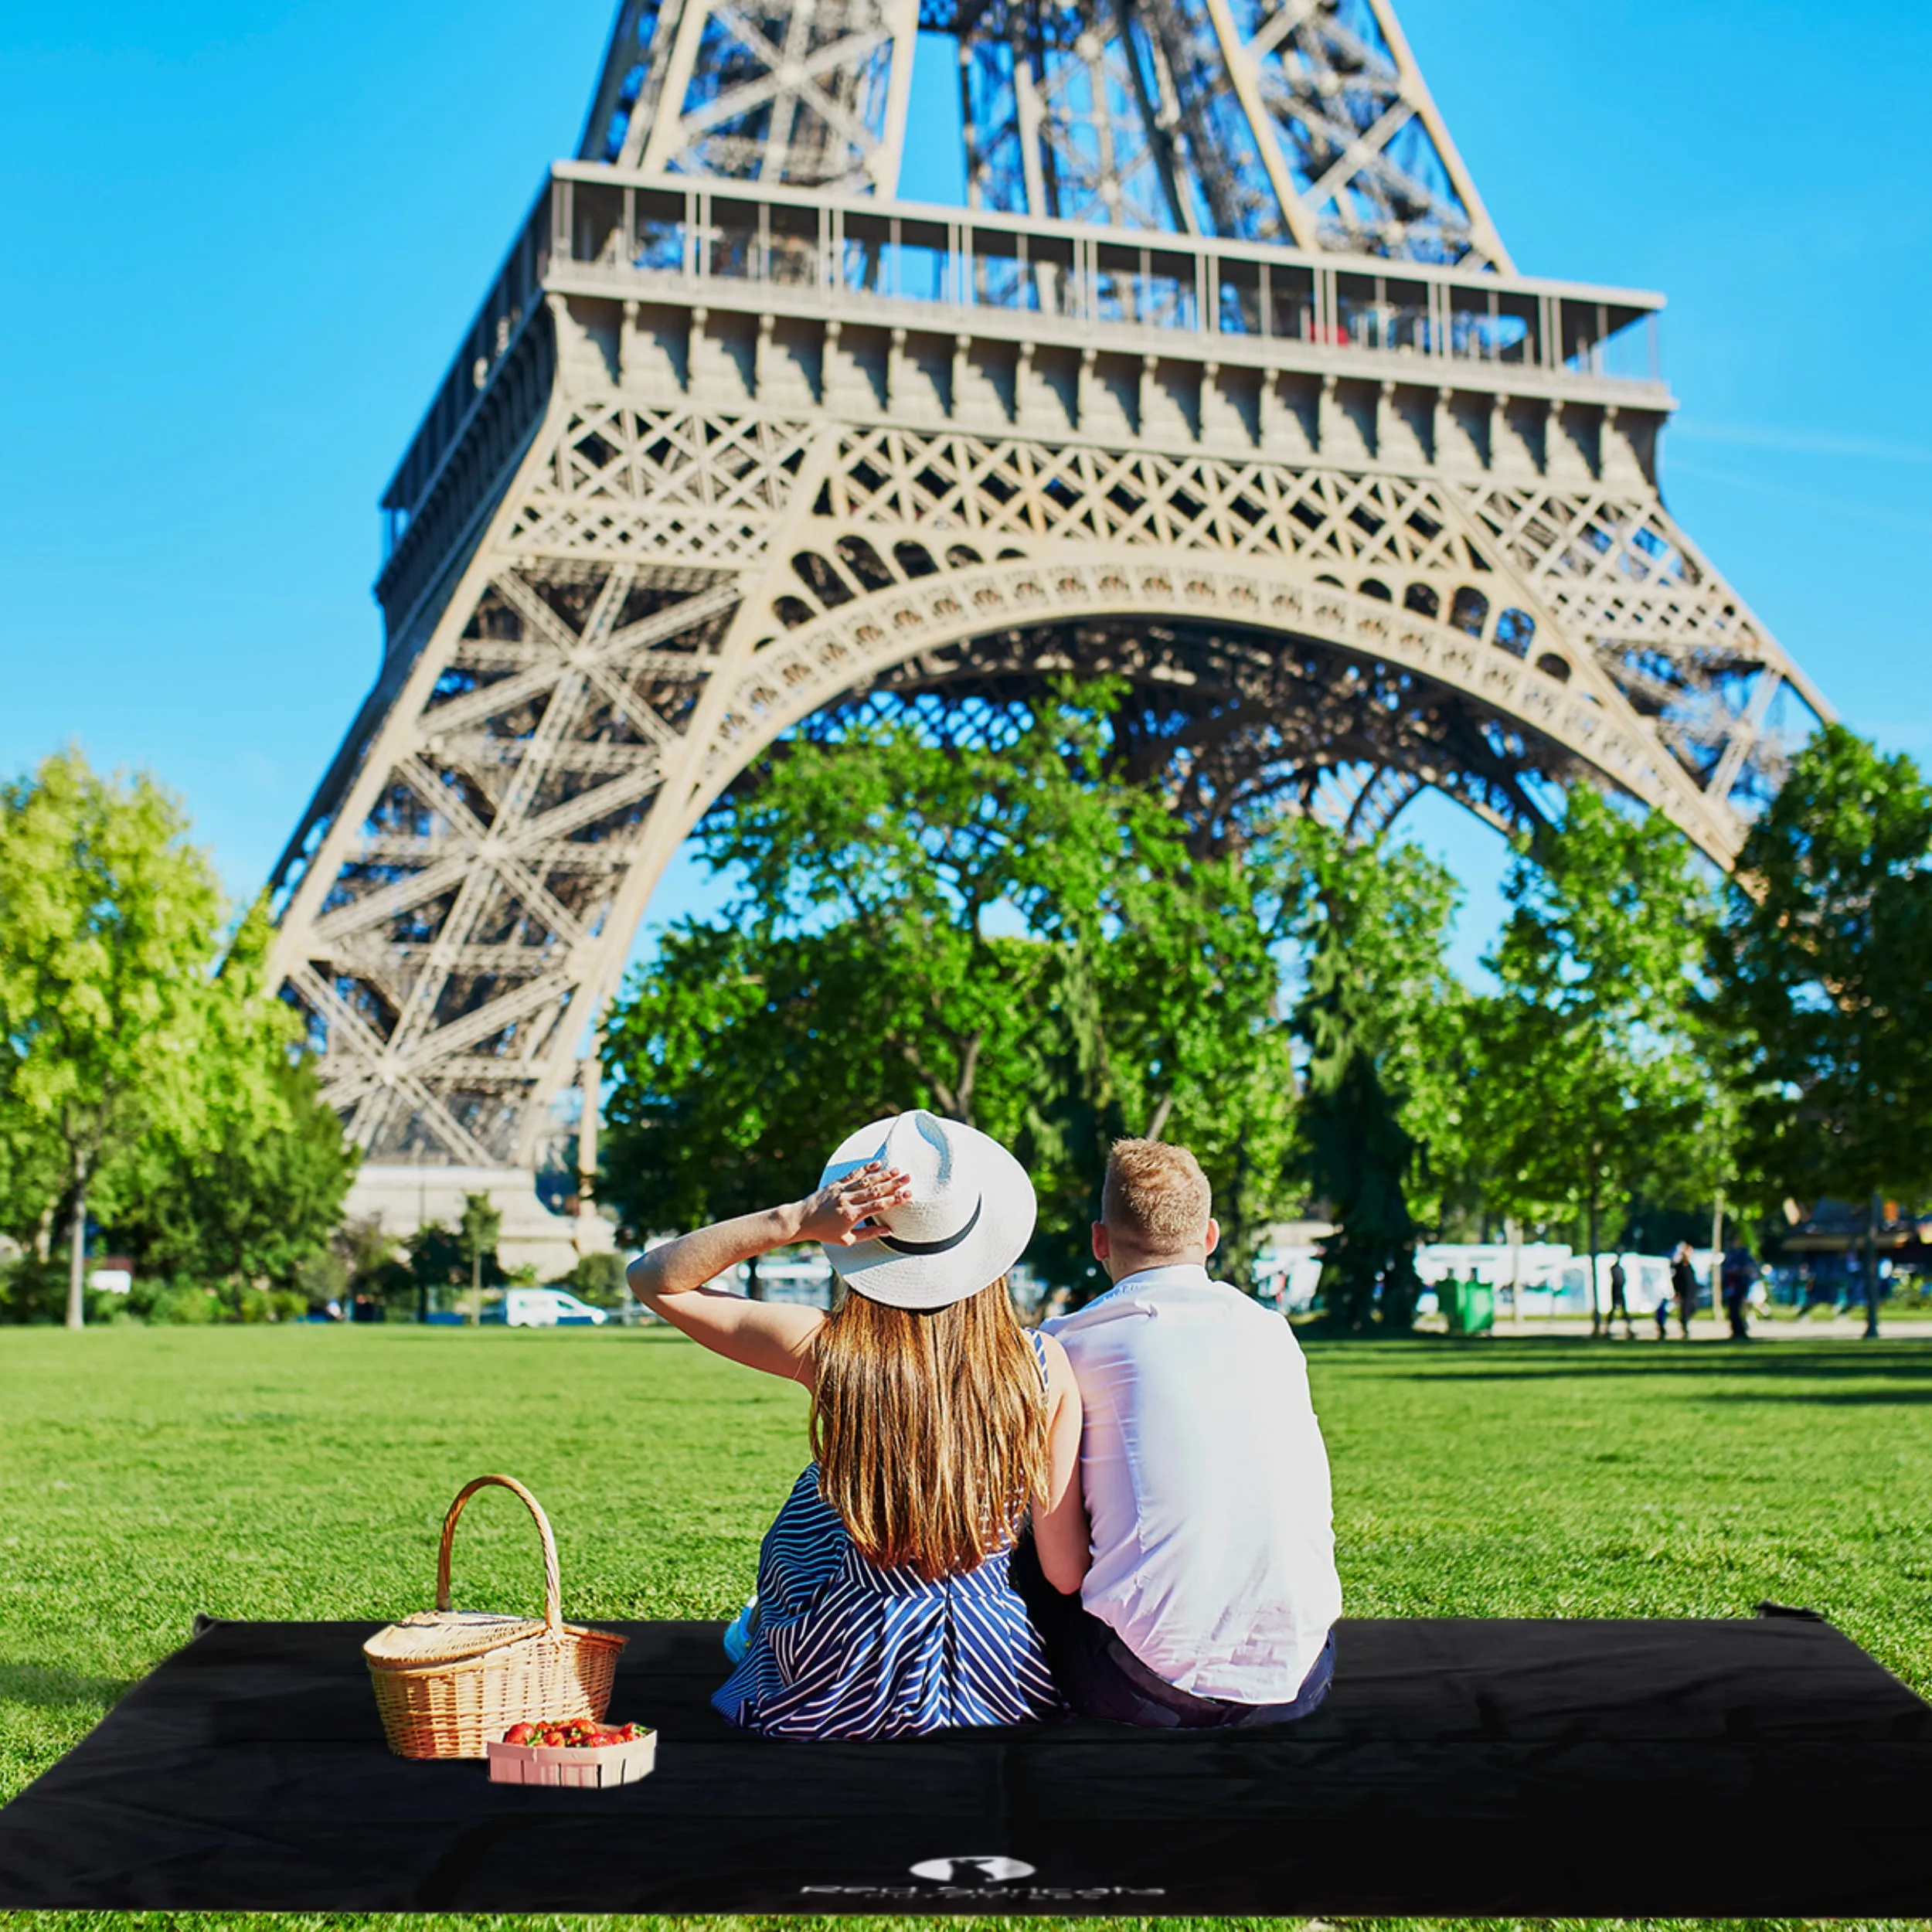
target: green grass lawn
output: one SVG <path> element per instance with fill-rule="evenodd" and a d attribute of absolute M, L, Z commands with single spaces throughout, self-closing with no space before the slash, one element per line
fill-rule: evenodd
<path fill-rule="evenodd" d="M 558 1530 L 568 1612 L 588 1618 L 726 1616 L 750 1590 L 759 1536 L 805 1458 L 802 1393 L 728 1366 L 662 1330 L 618 1333 L 303 1328 L 0 1332 L 0 1797 L 8 1797 L 80 1737 L 128 1684 L 185 1640 L 194 1612 L 251 1618 L 387 1618 L 429 1605 L 440 1518 L 461 1481 L 486 1470 L 517 1475 L 543 1499 Z M 1922 1693 L 1932 1693 L 1932 1343 L 1794 1342 L 1749 1346 L 1494 1339 L 1476 1343 L 1312 1344 L 1314 1389 L 1334 1462 L 1338 1550 L 1349 1611 L 1378 1614 L 1747 1616 L 1764 1597 L 1820 1610 Z M 533 1536 L 513 1498 L 486 1492 L 467 1512 L 456 1551 L 457 1597 L 468 1607 L 534 1610 L 541 1585 Z M 0 1914 L 2 1927 L 133 1928 L 138 1915 Z M 304 1928 L 349 1921 L 206 1917 L 170 1926 Z M 564 1923 L 474 1919 L 474 1927 Z"/>

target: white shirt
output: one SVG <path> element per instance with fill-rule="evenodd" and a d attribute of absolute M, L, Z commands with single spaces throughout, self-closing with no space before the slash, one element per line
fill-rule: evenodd
<path fill-rule="evenodd" d="M 1082 1587 L 1082 1600 L 1157 1676 L 1194 1695 L 1250 1705 L 1292 1700 L 1342 1608 L 1334 1558 L 1329 1471 L 1301 1352 L 1288 1324 L 1197 1266 L 1151 1268 L 1128 1277 L 1082 1310 L 1043 1325 L 1066 1348 L 1083 1400 L 1081 1478 L 1091 1526 L 1092 1563 Z"/>

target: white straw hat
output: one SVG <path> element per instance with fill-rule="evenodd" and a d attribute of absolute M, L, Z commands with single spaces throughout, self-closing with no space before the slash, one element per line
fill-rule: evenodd
<path fill-rule="evenodd" d="M 825 1247 L 826 1259 L 850 1287 L 874 1301 L 920 1311 L 944 1307 L 985 1289 L 1005 1274 L 1025 1251 L 1036 1220 L 1035 1192 L 1022 1167 L 1002 1145 L 975 1129 L 917 1109 L 875 1122 L 849 1136 L 830 1158 L 821 1178 L 822 1187 L 876 1159 L 910 1176 L 910 1199 L 876 1217 L 887 1233 L 848 1247 Z"/>

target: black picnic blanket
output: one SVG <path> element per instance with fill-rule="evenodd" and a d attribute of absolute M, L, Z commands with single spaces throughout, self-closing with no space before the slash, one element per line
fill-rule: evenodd
<path fill-rule="evenodd" d="M 369 1911 L 1583 1916 L 1916 1917 L 1932 1915 L 1924 1808 L 1932 1787 L 1932 1709 L 1828 1624 L 1790 1614 L 1732 1621 L 1345 1620 L 1338 1628 L 1334 1692 L 1316 1715 L 1280 1730 L 1149 1733 L 1083 1721 L 873 1743 L 769 1742 L 733 1730 L 706 1701 L 726 1672 L 715 1624 L 629 1624 L 610 1716 L 658 1729 L 658 1770 L 641 1782 L 604 1792 L 494 1785 L 480 1762 L 406 1763 L 384 1748 L 359 1649 L 375 1624 L 213 1623 L 138 1686 L 79 1747 L 0 1812 L 0 1906 Z"/>

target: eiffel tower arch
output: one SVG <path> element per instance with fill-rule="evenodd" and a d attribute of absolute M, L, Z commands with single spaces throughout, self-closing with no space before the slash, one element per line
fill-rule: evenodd
<path fill-rule="evenodd" d="M 1107 671 L 1128 682 L 1122 753 L 1163 778 L 1209 837 L 1271 796 L 1373 832 L 1430 785 L 1506 830 L 1532 825 L 1563 786 L 1596 782 L 1662 811 L 1720 865 L 1778 777 L 1789 728 L 1829 714 L 1824 699 L 1671 517 L 1657 487 L 1658 438 L 1674 403 L 1655 365 L 1656 294 L 1519 274 L 1383 0 L 624 0 L 577 158 L 553 165 L 384 496 L 386 651 L 376 682 L 275 870 L 278 972 L 308 1019 L 326 1087 L 366 1157 L 358 1200 L 402 1227 L 483 1185 L 510 1209 L 505 1251 L 553 1267 L 608 1232 L 543 1211 L 532 1177 L 557 1160 L 560 1102 L 591 1073 L 583 1058 L 658 877 L 705 809 L 781 733 L 863 709 L 988 731 L 1055 675 Z M 957 207 L 897 199 L 913 59 L 957 58 L 967 196 Z"/>

